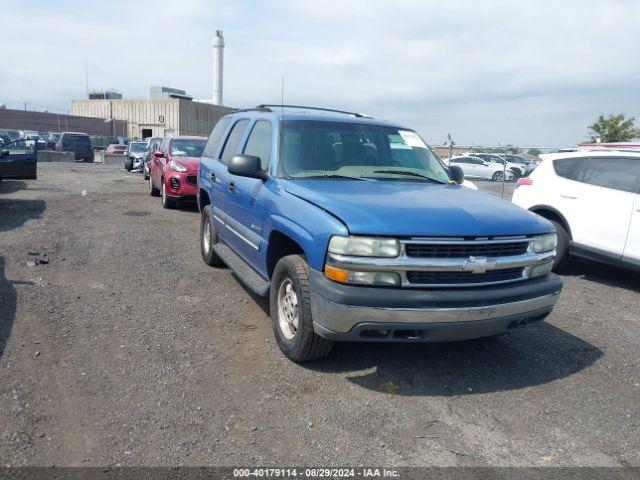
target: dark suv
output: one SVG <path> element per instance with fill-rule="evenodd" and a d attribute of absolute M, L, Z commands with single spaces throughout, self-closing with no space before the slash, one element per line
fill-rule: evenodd
<path fill-rule="evenodd" d="M 94 154 L 91 143 L 90 138 L 87 134 L 74 132 L 62 132 L 56 144 L 55 149 L 59 151 L 74 152 L 76 161 L 80 160 L 86 162 L 94 162 Z"/>

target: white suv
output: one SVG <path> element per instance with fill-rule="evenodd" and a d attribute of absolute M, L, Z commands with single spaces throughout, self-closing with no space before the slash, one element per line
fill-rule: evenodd
<path fill-rule="evenodd" d="M 527 178 L 520 179 L 513 196 L 513 203 L 553 221 L 558 233 L 558 242 L 555 268 L 560 268 L 568 262 L 569 254 L 640 270 L 640 152 L 607 150 L 586 151 L 543 155 L 543 163 Z"/>

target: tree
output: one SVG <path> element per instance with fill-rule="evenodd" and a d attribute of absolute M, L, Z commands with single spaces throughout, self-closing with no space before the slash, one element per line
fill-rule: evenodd
<path fill-rule="evenodd" d="M 527 153 L 530 155 L 534 156 L 538 156 L 542 153 L 541 150 L 540 150 L 536 148 L 530 148 Z"/>
<path fill-rule="evenodd" d="M 640 137 L 640 130 L 634 127 L 635 118 L 631 117 L 627 118 L 624 114 L 619 114 L 615 115 L 609 115 L 607 119 L 602 115 L 599 116 L 596 122 L 588 127 L 591 133 L 591 141 L 595 143 L 599 137 L 602 142 L 623 142 L 632 140 L 636 138 Z"/>

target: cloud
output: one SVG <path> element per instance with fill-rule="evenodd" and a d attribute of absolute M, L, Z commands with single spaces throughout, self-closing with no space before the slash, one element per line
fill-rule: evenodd
<path fill-rule="evenodd" d="M 570 145 L 582 139 L 590 122 L 600 113 L 622 112 L 640 117 L 640 95 L 636 92 L 640 71 L 637 61 L 640 45 L 633 40 L 640 24 L 640 12 L 631 1 L 543 1 L 527 3 L 492 0 L 445 2 L 418 0 L 383 1 L 327 0 L 322 2 L 280 1 L 215 2 L 203 0 L 163 1 L 109 2 L 109 10 L 119 14 L 101 15 L 78 0 L 57 2 L 61 5 L 53 10 L 43 2 L 23 2 L 10 8 L 0 0 L 3 22 L 0 56 L 11 59 L 10 66 L 0 70 L 0 101 L 12 105 L 25 101 L 67 110 L 69 100 L 85 95 L 84 61 L 88 63 L 91 88 L 117 88 L 128 98 L 147 98 L 149 85 L 160 84 L 183 88 L 199 99 L 211 97 L 211 39 L 216 28 L 225 31 L 225 103 L 236 107 L 281 100 L 281 77 L 285 76 L 285 100 L 290 103 L 311 104 L 361 111 L 410 125 L 433 143 L 440 143 L 449 131 L 458 143 L 493 143 Z"/>

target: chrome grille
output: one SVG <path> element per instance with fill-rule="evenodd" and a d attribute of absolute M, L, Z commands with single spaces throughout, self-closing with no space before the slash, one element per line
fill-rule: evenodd
<path fill-rule="evenodd" d="M 411 271 L 407 272 L 407 278 L 409 282 L 424 285 L 476 284 L 481 283 L 494 283 L 522 279 L 524 270 L 521 266 L 520 268 L 511 268 L 496 270 L 492 270 L 479 274 L 471 272 L 461 271 Z"/>
<path fill-rule="evenodd" d="M 427 243 L 423 244 L 419 243 L 407 243 L 405 246 L 407 256 L 421 258 L 467 258 L 471 256 L 482 257 L 500 257 L 520 255 L 526 253 L 529 245 L 529 241 L 522 241 L 520 242 L 498 243 Z"/>

